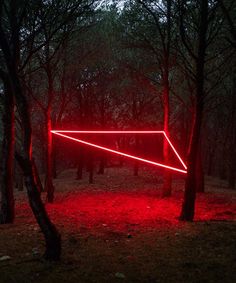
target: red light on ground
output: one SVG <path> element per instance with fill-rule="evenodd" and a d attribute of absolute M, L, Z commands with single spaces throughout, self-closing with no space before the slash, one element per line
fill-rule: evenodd
<path fill-rule="evenodd" d="M 187 173 L 187 167 L 176 150 L 168 137 L 164 131 L 81 131 L 51 130 L 52 133 L 63 137 L 80 143 L 86 145 L 96 148 L 122 156 L 126 157 L 143 162 L 164 168 L 182 173 Z M 99 145 L 79 139 L 71 137 L 67 135 L 64 134 L 66 133 L 70 133 L 91 134 L 163 134 L 165 138 L 171 147 L 176 156 L 181 163 L 185 170 L 170 166 L 160 163 L 156 162 L 126 153 L 115 150 Z"/>

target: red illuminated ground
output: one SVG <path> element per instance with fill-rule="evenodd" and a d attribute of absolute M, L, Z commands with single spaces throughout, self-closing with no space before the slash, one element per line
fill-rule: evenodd
<path fill-rule="evenodd" d="M 25 193 L 18 192 L 16 197 L 17 203 L 17 217 L 15 225 L 0 226 L 0 256 L 5 255 L 12 256 L 9 261 L 0 262 L 0 282 L 111 282 L 145 282 L 149 283 L 160 282 L 235 282 L 236 256 L 236 192 L 225 189 L 225 184 L 215 180 L 207 180 L 207 193 L 198 195 L 196 211 L 196 223 L 180 223 L 177 218 L 180 212 L 183 193 L 183 180 L 175 180 L 173 196 L 169 199 L 160 199 L 161 176 L 154 175 L 154 171 L 141 172 L 139 177 L 132 176 L 132 170 L 115 168 L 109 168 L 104 176 L 95 175 L 95 184 L 88 185 L 87 177 L 82 181 L 74 181 L 75 171 L 62 172 L 55 182 L 57 189 L 55 203 L 47 206 L 48 212 L 62 233 L 63 245 L 63 261 L 58 264 L 49 264 L 40 260 L 43 249 L 43 240 L 26 202 Z"/>

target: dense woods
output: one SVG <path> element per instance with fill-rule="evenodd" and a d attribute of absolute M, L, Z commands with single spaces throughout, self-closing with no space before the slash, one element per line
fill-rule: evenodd
<path fill-rule="evenodd" d="M 61 235 L 48 215 L 41 193 L 46 192 L 46 202 L 52 203 L 58 190 L 53 182 L 61 172 L 70 168 L 77 169 L 73 179 L 83 179 L 85 170 L 89 172 L 88 183 L 96 183 L 96 174 L 106 174 L 106 166 L 111 162 L 109 155 L 85 147 L 65 146 L 61 140 L 53 137 L 51 129 L 134 130 L 163 130 L 170 137 L 188 166 L 187 176 L 180 176 L 166 169 L 157 173 L 162 175 L 162 197 L 171 197 L 172 185 L 176 177 L 185 179 L 185 188 L 183 202 L 178 214 L 180 220 L 194 221 L 196 194 L 204 191 L 204 177 L 210 176 L 227 181 L 229 189 L 235 189 L 236 171 L 236 18 L 236 2 L 232 0 L 204 0 L 180 1 L 169 0 L 157 1 L 151 0 L 109 1 L 87 0 L 71 1 L 63 0 L 51 1 L 1 0 L 0 5 L 0 188 L 1 193 L 0 224 L 13 223 L 15 215 L 14 194 L 16 190 L 26 189 L 30 206 L 37 222 L 45 238 L 46 247 L 45 258 L 52 260 L 59 260 L 61 253 Z M 168 163 L 171 156 L 167 141 L 164 141 L 162 151 L 164 161 Z M 132 162 L 134 175 L 142 175 L 142 165 L 136 162 Z M 134 141 L 136 152 L 140 152 L 140 139 L 135 135 Z M 118 166 L 126 166 L 126 159 L 117 157 Z M 122 149 L 127 141 L 121 139 L 117 141 Z"/>

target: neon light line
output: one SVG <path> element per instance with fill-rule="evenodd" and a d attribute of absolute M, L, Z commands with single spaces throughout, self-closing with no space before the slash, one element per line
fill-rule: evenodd
<path fill-rule="evenodd" d="M 85 133 L 94 134 L 123 134 L 121 133 L 128 134 L 163 134 L 166 139 L 176 155 L 179 160 L 185 169 L 187 170 L 187 166 L 186 165 L 182 159 L 173 145 L 165 132 L 166 131 L 158 131 L 148 130 L 150 131 L 138 130 L 137 131 L 133 130 L 124 131 L 118 130 L 110 130 L 112 131 L 106 130 L 97 130 L 91 131 L 85 130 L 81 131 L 73 130 L 53 130 L 50 132 L 55 133 L 76 133 L 87 134 Z"/>
<path fill-rule="evenodd" d="M 117 131 L 113 130 L 111 131 L 107 130 L 101 131 L 97 130 L 91 131 L 81 131 L 71 130 L 73 131 L 67 130 L 53 130 L 50 132 L 55 133 L 79 133 L 84 134 L 82 133 L 101 134 L 123 134 L 121 133 L 130 134 L 162 134 L 160 133 L 164 134 L 164 131 Z"/>
<path fill-rule="evenodd" d="M 172 170 L 186 174 L 187 172 L 186 170 L 182 170 L 174 167 L 165 165 L 160 163 L 155 162 L 145 159 L 141 158 L 128 154 L 124 153 L 114 150 L 101 146 L 88 142 L 65 135 L 56 131 L 51 131 L 55 134 L 69 139 L 80 143 L 94 147 L 100 149 L 110 152 L 115 153 L 115 154 L 127 157 L 150 164 L 157 166 L 158 166 Z"/>
<path fill-rule="evenodd" d="M 177 152 L 173 145 L 164 131 L 163 132 L 163 133 L 166 139 L 176 155 L 183 166 L 187 171 L 187 167 Z"/>

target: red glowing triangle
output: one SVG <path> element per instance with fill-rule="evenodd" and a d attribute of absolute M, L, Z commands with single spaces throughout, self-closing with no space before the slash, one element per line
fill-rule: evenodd
<path fill-rule="evenodd" d="M 81 143 L 81 144 L 90 146 L 99 149 L 132 159 L 150 164 L 164 168 L 182 173 L 187 173 L 187 167 L 182 159 L 171 142 L 167 135 L 164 131 L 78 131 L 56 130 L 52 130 L 51 132 L 56 135 L 75 141 Z M 146 159 L 120 151 L 114 150 L 110 148 L 80 139 L 69 136 L 68 134 L 136 134 L 158 134 L 163 135 L 164 139 L 166 139 L 168 143 L 173 151 L 173 152 L 181 164 L 181 168 L 176 167 L 167 165 L 147 159 Z"/>

